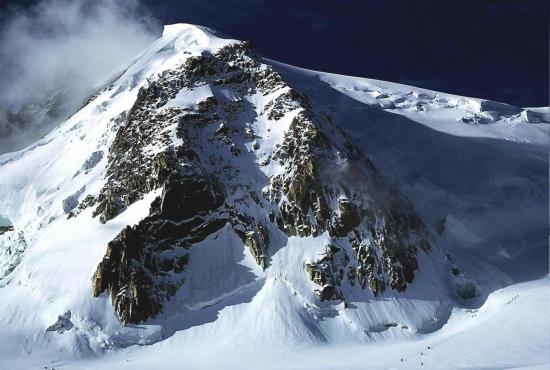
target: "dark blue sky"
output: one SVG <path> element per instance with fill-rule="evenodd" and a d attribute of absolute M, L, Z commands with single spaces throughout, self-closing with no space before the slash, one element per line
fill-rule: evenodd
<path fill-rule="evenodd" d="M 343 74 L 400 82 L 453 93 L 502 101 L 523 106 L 548 105 L 548 2 L 540 0 L 421 0 L 379 0 L 163 0 L 143 0 L 144 5 L 162 23 L 186 22 L 209 26 L 236 38 L 252 41 L 258 51 L 266 57 L 307 68 Z"/>
<path fill-rule="evenodd" d="M 488 98 L 520 105 L 548 105 L 548 2 L 536 0 L 501 1 L 471 0 L 404 1 L 336 0 L 197 0 L 166 1 L 147 0 L 146 2 L 158 17 L 168 23 L 182 21 L 210 26 L 239 39 L 250 39 L 264 56 L 303 67 L 337 73 L 401 82 L 466 95 Z"/>

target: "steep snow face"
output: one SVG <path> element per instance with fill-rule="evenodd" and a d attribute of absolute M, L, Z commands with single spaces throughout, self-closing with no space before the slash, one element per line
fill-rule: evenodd
<path fill-rule="evenodd" d="M 202 27 L 174 24 L 125 71 L 120 78 L 44 139 L 22 151 L 0 156 L 0 237 L 1 360 L 10 367 L 24 355 L 24 366 L 98 367 L 97 362 L 74 362 L 76 358 L 102 354 L 105 367 L 137 366 L 170 368 L 183 350 L 191 367 L 268 367 L 260 358 L 248 363 L 243 357 L 261 355 L 274 361 L 273 354 L 245 351 L 259 343 L 283 357 L 293 358 L 291 346 L 298 346 L 313 358 L 303 368 L 407 366 L 396 357 L 417 364 L 424 360 L 424 346 L 435 346 L 433 361 L 451 369 L 453 361 L 445 357 L 454 340 L 462 346 L 494 331 L 497 320 L 505 321 L 526 306 L 535 314 L 545 310 L 543 281 L 521 285 L 495 294 L 476 312 L 490 292 L 515 281 L 539 277 L 548 271 L 536 260 L 544 256 L 542 222 L 547 218 L 548 118 L 544 110 L 518 108 L 378 81 L 312 72 L 261 60 L 247 44 L 225 39 Z M 530 363 L 507 357 L 506 365 L 538 365 L 545 357 L 543 329 L 517 353 L 537 352 Z M 214 343 L 227 363 L 206 359 L 203 351 Z M 381 178 L 380 172 L 410 198 L 422 217 L 423 223 L 406 200 Z M 478 351 L 463 365 L 475 367 L 484 356 Z M 369 358 L 353 357 L 371 347 Z M 326 360 L 325 348 L 338 354 Z M 547 319 L 537 323 L 548 329 Z"/>
<path fill-rule="evenodd" d="M 276 68 L 292 86 L 308 95 L 315 103 L 328 112 L 339 127 L 345 128 L 356 145 L 366 152 L 380 171 L 410 199 L 433 235 L 446 250 L 463 264 L 472 266 L 481 284 L 486 284 L 488 291 L 513 281 L 523 281 L 539 278 L 548 273 L 548 206 L 549 108 L 521 108 L 479 99 L 457 96 L 381 81 L 316 72 L 272 62 Z"/>

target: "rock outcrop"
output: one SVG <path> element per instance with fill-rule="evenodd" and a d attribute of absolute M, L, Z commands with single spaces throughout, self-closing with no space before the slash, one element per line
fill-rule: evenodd
<path fill-rule="evenodd" d="M 15 230 L 11 224 L 0 229 L 0 288 L 3 284 L 2 280 L 6 277 L 19 265 L 28 246 L 24 231 L 19 230 Z"/>
<path fill-rule="evenodd" d="M 74 324 L 70 321 L 72 315 L 71 311 L 68 311 L 62 315 L 58 315 L 58 320 L 52 325 L 47 328 L 46 331 L 55 332 L 62 334 L 66 331 L 67 331 L 71 330 L 74 326 Z"/>
<path fill-rule="evenodd" d="M 305 272 L 319 287 L 315 293 L 319 300 L 344 300 L 342 284 L 370 289 L 376 295 L 389 288 L 402 292 L 412 280 L 418 266 L 416 254 L 430 249 L 426 231 L 409 204 L 385 183 L 372 164 L 330 120 L 324 112 L 318 112 L 306 96 L 288 86 L 279 74 L 263 63 L 248 43 L 233 43 L 216 51 L 188 57 L 184 63 L 153 78 L 140 90 L 135 103 L 118 131 L 108 154 L 107 181 L 97 197 L 86 196 L 86 206 L 95 206 L 94 213 L 102 223 L 108 222 L 146 194 L 161 188 L 160 194 L 152 203 L 149 215 L 134 226 L 128 226 L 109 243 L 106 254 L 93 276 L 93 292 L 95 296 L 107 291 L 121 322 L 136 323 L 155 316 L 180 287 L 184 290 L 186 264 L 193 263 L 188 252 L 194 245 L 229 223 L 262 269 L 269 267 L 270 230 L 302 237 L 328 233 L 333 242 L 318 260 L 304 263 Z M 189 96 L 201 95 L 199 99 L 190 103 L 177 100 Z M 271 134 L 278 138 L 274 148 L 266 138 Z"/>

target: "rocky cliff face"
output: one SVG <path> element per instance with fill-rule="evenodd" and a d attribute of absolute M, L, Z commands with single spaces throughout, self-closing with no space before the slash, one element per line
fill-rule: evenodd
<path fill-rule="evenodd" d="M 134 226 L 128 226 L 108 244 L 106 254 L 95 272 L 92 285 L 95 297 L 107 291 L 121 322 L 136 323 L 155 316 L 178 289 L 185 289 L 185 267 L 193 262 L 188 251 L 194 245 L 229 223 L 262 269 L 269 268 L 270 236 L 274 233 L 303 237 L 328 233 L 331 241 L 324 254 L 313 260 L 304 261 L 304 273 L 319 286 L 315 293 L 319 300 L 346 300 L 342 286 L 358 286 L 376 295 L 388 288 L 404 292 L 418 268 L 417 254 L 430 252 L 430 244 L 424 227 L 407 201 L 385 183 L 372 164 L 331 121 L 329 116 L 315 107 L 306 96 L 287 85 L 280 75 L 264 64 L 248 43 L 232 43 L 215 51 L 187 57 L 184 62 L 154 77 L 141 89 L 131 110 L 118 118 L 124 120 L 109 151 L 105 185 L 96 197 L 90 195 L 80 209 L 93 206 L 95 216 L 103 223 L 108 222 L 146 194 L 156 190 L 159 194 L 150 207 L 149 215 Z"/>

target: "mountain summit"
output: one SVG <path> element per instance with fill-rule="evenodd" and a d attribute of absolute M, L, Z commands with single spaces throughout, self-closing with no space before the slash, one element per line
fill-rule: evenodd
<path fill-rule="evenodd" d="M 520 212 L 543 199 L 544 142 L 547 138 L 548 112 L 434 92 L 379 81 L 348 78 L 302 70 L 263 59 L 249 43 L 228 39 L 206 28 L 188 25 L 167 26 L 162 37 L 142 53 L 119 78 L 43 139 L 23 151 L 0 156 L 0 295 L 5 303 L 0 310 L 7 338 L 5 349 L 24 351 L 39 364 L 54 347 L 63 353 L 63 359 L 136 350 L 136 345 L 201 346 L 218 342 L 234 346 L 339 343 L 372 343 L 388 339 L 410 339 L 442 331 L 456 309 L 477 309 L 492 291 L 514 282 L 517 276 L 488 251 L 477 260 L 457 247 L 505 239 L 505 230 L 481 231 L 461 218 L 466 210 L 483 225 L 496 217 L 513 224 L 513 216 L 484 212 L 502 199 L 490 198 L 482 205 L 472 198 L 458 196 L 451 162 L 444 181 L 429 176 L 444 170 L 435 157 L 432 170 L 419 160 L 414 176 L 427 182 L 411 185 L 411 159 L 424 149 L 408 147 L 410 154 L 402 152 L 408 135 L 417 135 L 419 145 L 430 136 L 397 129 L 406 119 L 421 121 L 450 136 L 472 138 L 482 147 L 481 137 L 490 138 L 486 158 L 502 153 L 513 153 L 512 169 L 502 170 L 493 186 L 498 196 L 513 196 Z M 519 234 L 531 236 L 530 247 L 518 255 L 540 257 L 541 225 L 531 223 L 529 227 L 518 224 Z M 497 141 L 504 137 L 520 146 L 504 150 Z M 476 150 L 468 141 L 464 161 Z M 535 180 L 530 185 L 517 181 L 524 175 Z M 428 203 L 424 186 L 437 195 Z M 366 118 L 371 126 L 358 130 L 357 124 Z M 470 194 L 481 194 L 485 179 Z M 380 141 L 391 127 L 393 137 Z"/>
<path fill-rule="evenodd" d="M 238 237 L 261 269 L 269 268 L 271 258 L 278 248 L 288 248 L 289 241 L 277 246 L 269 241 L 294 237 L 317 238 L 309 249 L 323 248 L 318 257 L 311 261 L 295 261 L 303 265 L 306 273 L 319 287 L 315 292 L 319 300 L 345 301 L 342 285 L 370 290 L 366 297 L 383 293 L 386 288 L 404 292 L 418 268 L 416 254 L 430 252 L 430 243 L 423 225 L 408 203 L 386 185 L 371 163 L 331 121 L 329 116 L 316 109 L 306 96 L 291 88 L 278 73 L 263 63 L 247 43 L 232 42 L 217 48 L 199 48 L 196 55 L 185 55 L 177 65 L 152 77 L 139 89 L 136 100 L 108 149 L 106 181 L 98 194 L 88 194 L 84 207 L 96 206 L 93 213 L 104 224 L 144 196 L 158 189 L 161 193 L 153 200 L 148 216 L 132 227 L 127 227 L 109 243 L 106 255 L 94 275 L 94 296 L 109 290 L 113 305 L 122 321 L 136 323 L 160 313 L 164 302 L 185 286 L 187 265 L 193 263 L 193 247 L 202 240 L 215 238 L 219 249 L 230 244 L 228 239 Z M 173 36 L 176 45 L 188 35 L 185 29 Z M 220 229 L 225 229 L 224 237 L 219 236 Z M 234 274 L 230 269 L 219 274 Z"/>

